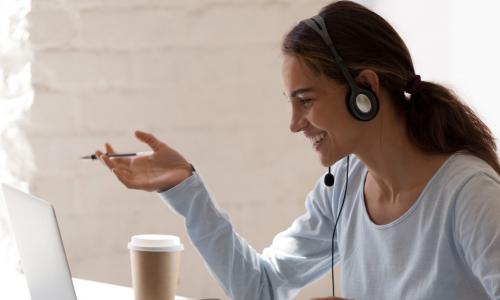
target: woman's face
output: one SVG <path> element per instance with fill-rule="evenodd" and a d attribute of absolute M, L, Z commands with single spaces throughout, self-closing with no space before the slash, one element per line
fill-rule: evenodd
<path fill-rule="evenodd" d="M 356 146 L 360 143 L 359 126 L 360 122 L 355 120 L 348 111 L 345 100 L 347 88 L 335 81 L 324 76 L 315 75 L 305 64 L 293 56 L 285 55 L 282 68 L 282 73 L 286 95 L 290 100 L 292 107 L 290 130 L 295 133 L 302 132 L 310 141 L 314 149 L 318 154 L 322 165 L 329 166 L 348 154 L 354 152 Z"/>

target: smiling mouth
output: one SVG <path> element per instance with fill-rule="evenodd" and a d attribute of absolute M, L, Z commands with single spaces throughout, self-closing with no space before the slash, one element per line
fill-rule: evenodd
<path fill-rule="evenodd" d="M 321 132 L 321 133 L 314 135 L 308 137 L 312 144 L 312 145 L 315 150 L 319 150 L 318 149 L 321 143 L 326 135 L 326 133 L 325 132 Z"/>

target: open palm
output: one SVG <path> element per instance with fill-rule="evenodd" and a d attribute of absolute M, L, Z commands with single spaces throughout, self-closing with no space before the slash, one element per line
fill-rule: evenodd
<path fill-rule="evenodd" d="M 154 151 L 149 155 L 132 157 L 116 158 L 111 158 L 100 151 L 96 151 L 96 155 L 116 176 L 123 184 L 129 188 L 150 191 L 159 191 L 168 189 L 176 185 L 188 177 L 192 174 L 192 168 L 185 158 L 176 151 L 157 139 L 151 134 L 136 130 L 135 134 L 138 139 L 147 144 Z M 106 153 L 116 153 L 111 145 L 107 143 L 105 145 Z"/>

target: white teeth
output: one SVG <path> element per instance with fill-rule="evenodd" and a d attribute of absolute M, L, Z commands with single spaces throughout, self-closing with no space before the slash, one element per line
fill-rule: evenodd
<path fill-rule="evenodd" d="M 313 144 L 319 143 L 325 136 L 325 135 L 324 131 L 323 133 L 318 134 L 314 136 L 309 137 L 309 138 Z"/>

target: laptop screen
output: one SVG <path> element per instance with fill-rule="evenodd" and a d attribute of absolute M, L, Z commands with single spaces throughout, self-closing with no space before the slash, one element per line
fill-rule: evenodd
<path fill-rule="evenodd" d="M 76 300 L 71 274 L 68 265 L 54 210 L 51 204 L 47 202 L 5 184 L 2 184 L 3 193 L 22 264 L 23 270 L 26 277 L 32 300 Z"/>

